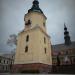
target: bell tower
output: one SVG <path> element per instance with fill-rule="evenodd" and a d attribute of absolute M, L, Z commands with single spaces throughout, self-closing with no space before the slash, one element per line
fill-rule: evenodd
<path fill-rule="evenodd" d="M 67 46 L 71 44 L 70 36 L 69 35 L 69 31 L 68 33 L 67 28 L 65 24 L 64 25 L 64 32 L 65 30 L 64 35 L 65 45 L 67 45 Z"/>
<path fill-rule="evenodd" d="M 39 72 L 37 73 L 44 72 L 49 72 L 51 68 L 52 62 L 51 49 L 51 45 L 50 36 L 47 34 L 46 29 L 46 19 L 47 19 L 43 12 L 39 7 L 39 3 L 38 0 L 34 0 L 31 9 L 29 9 L 27 14 L 25 14 L 24 19 L 25 23 L 25 27 L 23 31 L 19 33 L 18 37 L 17 46 L 15 57 L 14 66 L 13 68 L 15 68 L 14 72 L 26 72 L 30 73 L 34 71 L 35 72 Z"/>

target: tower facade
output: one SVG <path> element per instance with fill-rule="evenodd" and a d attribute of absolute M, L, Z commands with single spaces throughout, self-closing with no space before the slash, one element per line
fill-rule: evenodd
<path fill-rule="evenodd" d="M 46 29 L 46 19 L 47 19 L 43 12 L 42 11 L 39 7 L 39 3 L 38 0 L 34 0 L 31 9 L 29 9 L 27 14 L 25 14 L 24 19 L 25 23 L 25 27 L 23 31 L 19 33 L 18 37 L 17 46 L 15 57 L 15 59 L 13 69 L 15 68 L 14 72 L 29 72 L 27 73 L 32 72 L 39 72 L 37 73 L 44 72 L 48 72 L 50 69 L 50 65 L 52 65 L 52 60 L 51 51 L 51 47 L 50 36 L 47 34 Z"/>

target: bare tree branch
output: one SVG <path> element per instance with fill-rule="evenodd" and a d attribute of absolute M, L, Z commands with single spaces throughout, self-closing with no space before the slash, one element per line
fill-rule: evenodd
<path fill-rule="evenodd" d="M 17 43 L 17 35 L 16 34 L 12 34 L 11 36 L 10 34 L 8 41 L 7 39 L 7 44 L 11 46 L 15 45 L 16 47 Z"/>

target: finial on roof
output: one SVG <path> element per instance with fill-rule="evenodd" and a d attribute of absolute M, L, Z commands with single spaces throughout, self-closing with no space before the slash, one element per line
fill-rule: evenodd
<path fill-rule="evenodd" d="M 38 0 L 34 0 L 33 3 L 32 7 L 30 7 L 32 8 L 27 11 L 29 12 L 33 12 L 31 11 L 42 13 L 43 15 L 43 11 L 39 8 L 39 1 Z"/>
<path fill-rule="evenodd" d="M 64 22 L 64 30 L 67 30 L 66 24 Z"/>
<path fill-rule="evenodd" d="M 39 4 L 39 1 L 38 0 L 34 0 L 33 3 L 34 4 Z"/>
<path fill-rule="evenodd" d="M 33 1 L 37 1 L 39 0 L 35 0 Z"/>
<path fill-rule="evenodd" d="M 66 24 L 64 22 L 64 27 L 66 27 Z"/>

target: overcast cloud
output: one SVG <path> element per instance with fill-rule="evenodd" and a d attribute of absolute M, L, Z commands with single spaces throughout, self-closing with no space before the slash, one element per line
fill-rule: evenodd
<path fill-rule="evenodd" d="M 57 44 L 64 43 L 64 22 L 65 22 L 71 37 L 71 40 L 74 41 L 75 41 L 75 0 L 39 0 L 40 5 L 39 3 L 41 9 L 42 9 L 47 18 L 46 24 L 47 28 L 47 33 L 51 36 L 51 40 L 52 44 Z M 6 45 L 6 42 L 10 34 L 16 34 L 20 32 L 20 31 L 24 29 L 24 16 L 27 12 L 29 8 L 30 9 L 32 5 L 32 1 L 34 0 L 0 0 L 0 36 L 1 34 L 0 39 L 0 51 L 10 51 L 14 48 L 12 48 Z"/>

